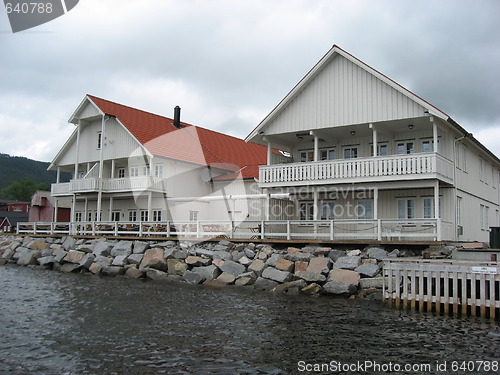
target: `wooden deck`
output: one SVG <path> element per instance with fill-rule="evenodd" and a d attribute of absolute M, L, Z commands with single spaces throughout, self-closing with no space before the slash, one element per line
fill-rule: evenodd
<path fill-rule="evenodd" d="M 456 316 L 479 316 L 492 319 L 499 319 L 500 301 L 500 263 L 488 261 L 437 260 L 423 259 L 407 259 L 384 259 L 384 284 L 383 297 L 391 307 L 448 314 Z"/>

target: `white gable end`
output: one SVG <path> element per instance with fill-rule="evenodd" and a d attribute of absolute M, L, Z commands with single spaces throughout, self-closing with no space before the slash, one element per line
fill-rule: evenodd
<path fill-rule="evenodd" d="M 385 121 L 424 116 L 424 107 L 364 69 L 338 54 L 334 58 L 312 77 L 307 84 L 298 92 L 293 97 L 266 126 L 266 134 L 275 134 L 363 123 Z"/>

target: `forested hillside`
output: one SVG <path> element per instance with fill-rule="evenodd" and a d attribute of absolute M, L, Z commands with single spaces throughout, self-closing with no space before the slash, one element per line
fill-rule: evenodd
<path fill-rule="evenodd" d="M 56 181 L 56 171 L 47 171 L 49 164 L 48 162 L 42 162 L 33 160 L 23 157 L 17 157 L 0 153 L 0 190 L 7 187 L 16 181 L 19 181 L 27 177 L 38 183 L 44 183 L 49 186 Z M 61 173 L 61 182 L 69 181 L 70 175 L 66 173 Z"/>

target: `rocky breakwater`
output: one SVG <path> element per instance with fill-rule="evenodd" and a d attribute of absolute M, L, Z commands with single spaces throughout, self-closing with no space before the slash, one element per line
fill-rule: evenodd
<path fill-rule="evenodd" d="M 39 266 L 63 272 L 76 272 L 107 276 L 117 276 L 210 285 L 220 287 L 230 285 L 282 293 L 314 295 L 324 294 L 354 296 L 380 296 L 383 280 L 381 273 L 384 258 L 416 254 L 395 250 L 389 253 L 381 247 L 348 250 L 310 245 L 300 248 L 291 247 L 277 248 L 267 244 L 241 243 L 237 244 L 227 241 L 197 243 L 170 241 L 122 241 L 106 239 L 76 239 L 72 237 L 54 238 L 37 238 L 8 236 L 0 239 L 0 266 L 9 262 L 24 266 Z"/>

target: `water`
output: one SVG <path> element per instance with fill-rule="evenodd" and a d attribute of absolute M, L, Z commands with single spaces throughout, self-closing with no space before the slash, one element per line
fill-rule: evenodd
<path fill-rule="evenodd" d="M 383 304 L 371 301 L 324 298 L 286 297 L 234 288 L 214 289 L 201 286 L 147 282 L 122 278 L 101 278 L 93 275 L 71 274 L 7 265 L 0 268 L 0 374 L 267 374 L 334 373 L 335 367 L 311 367 L 329 365 L 333 360 L 349 366 L 360 361 L 371 361 L 372 366 L 395 364 L 432 364 L 432 373 L 499 373 L 493 371 L 451 372 L 452 361 L 498 361 L 500 354 L 500 328 L 480 319 L 457 319 L 388 309 Z M 377 372 L 364 367 L 350 368 L 348 374 L 384 373 L 389 367 L 379 367 Z M 435 363 L 447 366 L 447 372 L 438 372 Z M 430 372 L 400 371 L 392 373 L 422 374 Z"/>

